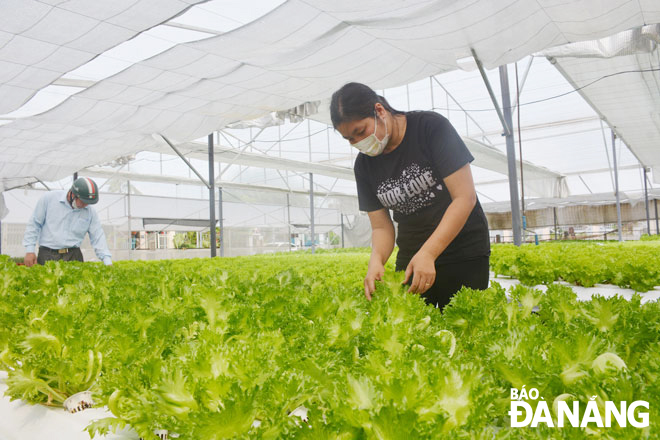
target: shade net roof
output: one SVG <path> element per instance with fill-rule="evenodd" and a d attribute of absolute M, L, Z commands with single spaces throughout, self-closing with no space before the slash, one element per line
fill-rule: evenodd
<path fill-rule="evenodd" d="M 152 0 L 118 0 L 102 2 L 68 1 L 4 0 L 0 6 L 0 104 L 0 114 L 6 114 L 18 109 L 41 89 L 54 83 L 63 75 L 92 60 L 100 54 L 183 12 L 192 5 L 208 0 L 163 0 L 158 2 L 158 8 Z"/>
<path fill-rule="evenodd" d="M 660 23 L 636 28 L 599 40 L 577 43 L 545 51 L 545 55 L 550 57 L 560 71 L 582 95 L 614 129 L 619 138 L 629 145 L 640 163 L 647 167 L 653 167 L 655 182 L 660 184 Z"/>
<path fill-rule="evenodd" d="M 168 36 L 170 48 L 148 57 L 138 57 L 114 68 L 112 76 L 74 75 L 70 72 L 106 50 L 145 31 L 158 32 L 164 30 L 157 24 L 176 25 L 176 17 L 197 1 L 161 1 L 156 8 L 148 1 L 122 0 L 111 5 L 70 1 L 50 7 L 41 2 L 10 2 L 1 4 L 0 62 L 12 64 L 0 78 L 0 87 L 8 86 L 0 123 L 0 173 L 4 189 L 37 179 L 56 180 L 82 169 L 140 151 L 164 151 L 158 133 L 178 144 L 189 142 L 239 121 L 254 120 L 276 112 L 327 99 L 332 92 L 347 81 L 357 80 L 382 90 L 465 67 L 472 48 L 486 68 L 492 68 L 558 45 L 601 38 L 648 23 L 660 23 L 660 5 L 655 1 L 584 1 L 566 2 L 512 0 L 412 1 L 403 4 L 399 1 L 287 1 L 260 18 L 229 33 L 216 32 L 200 27 L 182 26 L 187 33 Z M 553 180 L 552 188 L 538 195 L 562 196 L 562 171 L 542 161 L 530 162 L 528 175 Z M 32 111 L 24 101 L 48 84 L 64 97 L 58 105 L 43 111 Z M 486 170 L 503 172 L 502 147 L 476 145 L 485 155 L 474 154 Z M 28 81 L 22 72 L 37 72 L 41 81 Z M 110 30 L 101 37 L 94 38 L 97 27 Z M 61 51 L 71 49 L 86 54 L 75 57 Z M 42 43 L 28 46 L 21 41 L 31 38 Z M 57 66 L 40 64 L 51 57 Z"/>

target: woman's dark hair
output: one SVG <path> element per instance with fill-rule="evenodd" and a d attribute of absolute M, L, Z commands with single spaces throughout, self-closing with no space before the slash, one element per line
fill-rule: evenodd
<path fill-rule="evenodd" d="M 381 103 L 386 110 L 393 114 L 404 114 L 404 112 L 393 109 L 384 97 L 380 96 L 373 90 L 369 87 L 360 83 L 351 82 L 344 85 L 332 95 L 330 108 L 332 124 L 335 128 L 342 123 L 366 118 L 374 116 L 374 107 L 376 103 Z"/>

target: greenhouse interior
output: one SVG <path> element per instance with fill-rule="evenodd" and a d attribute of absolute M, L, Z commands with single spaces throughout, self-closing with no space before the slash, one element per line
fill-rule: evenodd
<path fill-rule="evenodd" d="M 41 438 L 322 439 L 660 439 L 660 3 L 650 0 L 508 1 L 370 0 L 136 0 L 100 1 L 9 0 L 0 4 L 0 321 L 0 440 Z M 367 209 L 365 164 L 384 164 L 402 119 L 412 128 L 416 116 L 449 122 L 468 160 L 442 176 L 448 207 L 410 256 L 401 245 L 410 234 L 410 220 L 384 202 L 378 207 L 392 227 L 391 238 L 383 241 L 374 209 Z M 348 82 L 365 84 L 379 99 L 373 115 L 361 116 L 385 152 L 374 158 L 345 135 L 344 108 L 333 100 Z M 444 306 L 429 299 L 461 262 L 471 280 L 478 270 L 475 258 L 450 259 L 465 238 L 476 210 L 483 210 L 487 284 L 457 283 Z M 464 199 L 454 182 L 466 168 L 475 199 L 450 238 L 446 231 Z M 100 227 L 83 229 L 61 218 L 48 227 L 41 218 L 55 218 L 48 198 L 76 215 L 87 211 Z M 423 267 L 422 252 L 442 246 Z"/>

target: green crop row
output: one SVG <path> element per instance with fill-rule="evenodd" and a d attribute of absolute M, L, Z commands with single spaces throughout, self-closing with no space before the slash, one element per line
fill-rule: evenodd
<path fill-rule="evenodd" d="M 660 304 L 642 304 L 639 295 L 628 301 L 618 297 L 579 302 L 570 288 L 551 284 L 546 294 L 520 285 L 507 293 L 497 285 L 485 291 L 461 290 L 442 314 L 400 287 L 402 275 L 389 272 L 370 303 L 363 297 L 362 280 L 369 255 L 347 253 L 315 255 L 300 253 L 245 258 L 142 262 L 118 262 L 109 268 L 95 263 L 55 263 L 29 268 L 17 266 L 6 257 L 0 258 L 0 367 L 8 372 L 8 395 L 32 403 L 59 405 L 68 395 L 91 388 L 95 401 L 108 407 L 114 416 L 94 422 L 87 431 L 103 434 L 128 424 L 146 439 L 157 428 L 179 433 L 181 439 L 437 439 L 576 439 L 591 436 L 622 439 L 655 438 L 660 422 Z M 509 417 L 511 388 L 536 388 L 547 402 L 569 398 L 585 404 L 595 400 L 601 409 L 606 401 L 649 401 L 650 425 L 645 428 L 625 427 L 599 428 L 595 422 L 581 428 L 511 428 Z"/>
<path fill-rule="evenodd" d="M 611 284 L 641 292 L 651 290 L 656 286 L 660 286 L 660 242 L 654 241 L 614 243 L 593 242 L 545 243 L 538 245 L 525 244 L 519 247 L 509 244 L 498 244 L 493 246 L 490 260 L 491 268 L 496 275 L 506 275 L 516 278 L 526 285 L 546 284 L 561 280 L 580 286 L 591 287 L 597 284 Z"/>

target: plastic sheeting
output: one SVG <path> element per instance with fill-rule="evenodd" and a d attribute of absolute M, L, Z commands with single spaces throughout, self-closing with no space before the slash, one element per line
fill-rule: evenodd
<path fill-rule="evenodd" d="M 563 198 L 546 198 L 527 200 L 525 214 L 529 228 L 550 227 L 556 224 L 564 226 L 571 225 L 617 224 L 616 196 L 612 194 L 593 194 Z M 644 194 L 631 194 L 621 193 L 620 197 L 622 222 L 626 223 L 646 221 L 646 210 Z M 483 208 L 488 218 L 490 230 L 511 229 L 510 203 L 498 202 L 496 203 L 484 203 Z M 649 191 L 649 219 L 655 228 L 655 203 L 660 197 L 660 190 Z"/>
<path fill-rule="evenodd" d="M 599 40 L 577 43 L 543 52 L 594 109 L 614 130 L 617 135 L 628 147 L 644 166 L 653 168 L 654 183 L 660 183 L 660 25 L 649 25 L 629 30 L 610 37 Z"/>
<path fill-rule="evenodd" d="M 160 0 L 156 8 L 152 0 L 118 0 L 102 2 L 67 1 L 47 2 L 36 0 L 4 0 L 0 5 L 0 81 L 0 115 L 11 112 L 19 108 L 39 90 L 57 80 L 64 74 L 88 62 L 101 53 L 183 12 L 192 5 L 208 0 Z"/>
<path fill-rule="evenodd" d="M 214 152 L 214 157 L 216 161 L 239 165 L 251 166 L 305 173 L 312 173 L 347 180 L 354 181 L 354 173 L 351 168 L 326 164 L 303 162 L 261 154 L 250 153 L 224 147 L 215 147 Z M 523 167 L 525 175 L 525 187 L 529 194 L 538 197 L 560 197 L 568 195 L 568 190 L 564 177 L 560 174 L 523 160 Z M 507 156 L 497 149 L 470 138 L 463 138 L 468 148 L 475 158 L 473 165 L 507 175 Z M 176 147 L 187 156 L 206 160 L 208 156 L 206 145 L 195 142 L 189 142 Z M 169 146 L 162 146 L 162 148 L 153 151 L 168 153 Z M 97 169 L 88 169 L 93 176 Z M 520 163 L 517 159 L 516 163 L 519 169 Z"/>
<path fill-rule="evenodd" d="M 370 221 L 368 217 L 365 213 L 361 213 L 350 218 L 346 218 L 344 221 L 344 233 L 345 247 L 367 247 L 371 246 L 371 239 L 372 231 Z"/>
<path fill-rule="evenodd" d="M 254 254 L 264 250 L 263 246 L 272 241 L 288 241 L 291 232 L 309 234 L 310 210 L 310 200 L 308 195 L 303 193 L 288 193 L 284 190 L 268 189 L 255 190 L 236 185 L 231 188 L 223 188 L 223 226 L 227 232 L 226 256 Z M 178 197 L 172 184 L 172 197 L 159 197 L 133 194 L 129 197 L 125 194 L 105 193 L 102 187 L 100 201 L 94 207 L 104 228 L 108 244 L 114 259 L 135 258 L 127 253 L 128 231 L 192 231 L 209 229 L 209 199 Z M 15 256 L 25 255 L 22 240 L 26 224 L 37 202 L 44 192 L 36 190 L 16 190 L 4 193 L 10 213 L 3 221 L 2 243 L 3 253 Z M 336 195 L 318 194 L 315 198 L 315 233 L 320 234 L 332 231 L 339 236 L 341 232 L 341 215 L 352 218 L 345 223 L 346 229 L 354 225 L 352 217 L 359 215 L 356 197 Z M 87 237 L 82 244 L 85 260 L 95 260 Z M 264 239 L 260 242 L 248 240 L 254 229 L 264 232 Z M 160 219 L 158 224 L 145 225 L 144 219 Z M 357 236 L 351 243 L 355 245 L 368 245 Z M 184 258 L 170 253 L 169 258 Z M 370 234 L 366 234 L 366 240 L 370 240 Z"/>
<path fill-rule="evenodd" d="M 320 174 L 326 176 L 343 179 L 354 180 L 354 174 L 352 169 L 346 167 L 317 163 L 304 162 L 270 155 L 251 153 L 243 150 L 219 146 L 214 148 L 214 157 L 215 161 L 231 164 L 292 171 L 297 172 Z M 188 142 L 177 146 L 177 147 L 184 155 L 204 160 L 208 160 L 208 146 L 197 142 Z M 152 151 L 172 154 L 172 149 L 163 142 L 158 148 L 154 148 Z"/>
<path fill-rule="evenodd" d="M 182 44 L 137 64 L 70 97 L 57 107 L 41 115 L 25 118 L 0 127 L 0 173 L 3 177 L 28 179 L 33 176 L 46 180 L 54 180 L 90 165 L 107 162 L 117 157 L 154 146 L 153 133 L 162 133 L 177 143 L 193 140 L 233 122 L 258 118 L 270 113 L 326 98 L 342 84 L 350 80 L 360 80 L 378 89 L 405 84 L 424 77 L 457 68 L 457 60 L 468 56 L 473 48 L 487 68 L 518 60 L 528 54 L 561 44 L 598 38 L 650 22 L 660 22 L 660 9 L 655 0 L 632 2 L 589 0 L 566 2 L 514 0 L 411 1 L 404 4 L 397 0 L 329 0 L 310 2 L 290 0 L 259 20 L 226 34 L 191 43 Z M 53 25 L 48 18 L 38 22 L 36 29 L 46 29 Z M 17 37 L 19 30 L 3 34 L 5 40 Z"/>
<path fill-rule="evenodd" d="M 568 188 L 566 184 L 564 176 L 560 174 L 523 160 L 523 168 L 525 175 L 524 183 L 525 189 L 529 195 L 540 197 L 563 197 L 568 195 Z M 465 143 L 475 159 L 473 165 L 503 174 L 508 176 L 508 169 L 507 156 L 503 153 L 495 148 L 469 138 L 464 138 Z M 520 169 L 520 160 L 516 160 L 517 169 Z"/>
<path fill-rule="evenodd" d="M 9 212 L 9 211 L 6 206 L 4 198 L 4 194 L 0 193 L 0 220 L 4 219 L 7 215 Z"/>
<path fill-rule="evenodd" d="M 616 202 L 616 198 L 615 194 L 607 193 L 594 194 L 564 197 L 562 198 L 543 198 L 529 199 L 525 201 L 526 210 L 531 210 L 551 208 L 562 208 L 568 206 L 582 206 L 586 207 L 593 206 L 609 205 Z M 484 211 L 491 213 L 502 212 L 510 212 L 510 203 L 508 202 L 502 202 L 482 203 Z M 633 205 L 644 204 L 644 193 L 620 193 L 620 202 Z M 649 190 L 649 200 L 660 199 L 660 190 L 656 189 L 654 190 Z M 588 223 L 585 218 L 584 223 Z"/>
<path fill-rule="evenodd" d="M 273 204 L 283 206 L 289 205 L 299 207 L 309 207 L 309 192 L 305 191 L 240 183 L 224 182 L 216 186 L 223 188 L 223 201 L 228 202 L 262 204 Z M 135 174 L 129 172 L 115 171 L 97 167 L 86 170 L 85 175 L 91 177 L 113 178 L 139 180 L 146 182 L 168 183 L 177 185 L 183 184 L 200 186 L 201 182 L 197 179 L 157 175 Z M 346 214 L 358 214 L 357 197 L 315 190 L 315 197 L 322 199 L 325 207 L 336 207 Z"/>

